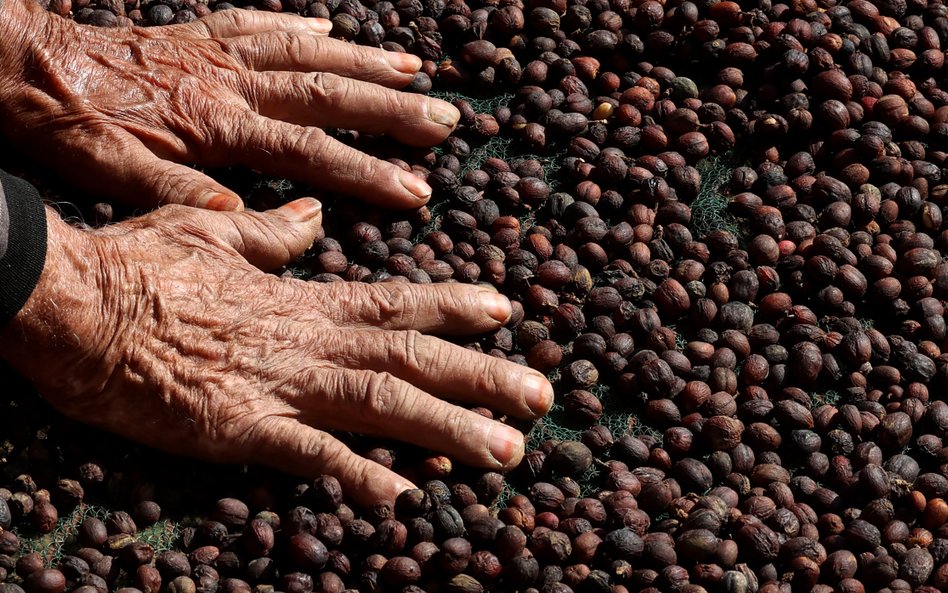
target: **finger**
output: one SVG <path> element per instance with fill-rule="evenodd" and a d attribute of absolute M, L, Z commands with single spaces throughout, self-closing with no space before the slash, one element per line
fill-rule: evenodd
<path fill-rule="evenodd" d="M 275 418 L 262 421 L 255 428 L 253 443 L 257 449 L 259 462 L 285 472 L 309 478 L 322 474 L 333 475 L 338 479 L 347 495 L 363 506 L 369 506 L 380 501 L 394 501 L 400 492 L 416 487 L 411 482 L 378 464 L 356 455 L 342 443 L 328 434 L 287 418 Z"/>
<path fill-rule="evenodd" d="M 94 136 L 80 135 L 81 143 L 65 139 L 74 158 L 63 160 L 63 169 L 70 179 L 89 193 L 110 197 L 125 203 L 151 208 L 164 204 L 180 204 L 221 211 L 243 209 L 243 201 L 235 193 L 198 170 L 160 158 L 130 134 L 109 129 L 100 131 Z M 88 163 L 96 163 L 91 168 Z"/>
<path fill-rule="evenodd" d="M 220 140 L 208 143 L 217 150 L 225 146 L 229 150 L 231 158 L 244 165 L 278 177 L 293 178 L 313 185 L 356 196 L 375 204 L 391 208 L 420 207 L 430 198 L 432 189 L 423 180 L 391 163 L 374 158 L 331 138 L 320 128 L 299 126 L 263 117 L 252 112 L 218 109 Z M 219 154 L 207 156 L 221 161 Z"/>
<path fill-rule="evenodd" d="M 491 288 L 453 283 L 424 285 L 395 283 L 347 283 L 338 285 L 331 283 L 319 286 L 319 291 L 314 298 L 325 299 L 329 303 L 347 303 L 343 306 L 326 307 L 337 324 L 342 325 L 398 330 L 412 329 L 429 333 L 466 335 L 496 330 L 509 319 L 512 311 L 510 301 Z"/>
<path fill-rule="evenodd" d="M 359 330 L 348 333 L 348 339 L 343 339 L 343 353 L 333 361 L 351 369 L 367 369 L 391 374 L 437 396 L 470 404 L 483 405 L 520 418 L 536 418 L 544 415 L 551 409 L 554 394 L 552 386 L 545 376 L 530 368 L 465 348 L 413 330 L 405 331 Z"/>
<path fill-rule="evenodd" d="M 298 15 L 260 11 L 234 10 L 221 10 L 205 17 L 189 23 L 162 27 L 156 30 L 165 35 L 173 35 L 197 38 L 226 38 L 277 31 L 302 35 L 328 35 L 332 28 L 331 20 L 319 18 L 306 18 Z"/>
<path fill-rule="evenodd" d="M 329 372 L 335 379 L 332 391 L 326 395 L 346 414 L 327 420 L 325 411 L 319 410 L 314 420 L 321 423 L 332 422 L 335 428 L 395 439 L 445 453 L 465 464 L 499 470 L 512 468 L 518 464 L 524 453 L 524 436 L 519 430 L 436 398 L 391 374 L 362 370 L 337 369 Z M 302 418 L 307 418 L 307 402 L 301 402 Z M 328 371 L 320 369 L 324 379 Z"/>
<path fill-rule="evenodd" d="M 442 142 L 452 131 L 460 118 L 460 111 L 448 102 L 418 94 L 401 92 L 378 85 L 326 73 L 250 72 L 247 76 L 249 84 L 248 99 L 261 115 L 307 126 L 332 127 L 351 129 L 373 134 L 385 133 L 403 143 L 418 146 L 431 146 Z"/>
<path fill-rule="evenodd" d="M 315 241 L 321 229 L 322 216 L 320 202 L 312 198 L 302 198 L 265 212 L 225 212 L 221 213 L 197 212 L 189 216 L 189 221 L 231 246 L 251 264 L 265 271 L 282 267 L 300 257 Z"/>
<path fill-rule="evenodd" d="M 421 66 L 421 59 L 411 54 L 355 45 L 331 38 L 289 34 L 278 32 L 222 40 L 222 49 L 250 69 L 260 71 L 331 72 L 340 75 L 396 88 L 406 86 Z"/>

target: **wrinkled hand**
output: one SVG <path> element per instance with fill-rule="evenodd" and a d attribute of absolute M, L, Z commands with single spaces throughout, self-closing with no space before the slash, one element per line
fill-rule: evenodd
<path fill-rule="evenodd" d="M 232 191 L 183 163 L 205 166 L 243 165 L 269 174 L 347 193 L 386 207 L 418 207 L 430 197 L 428 184 L 390 163 L 369 156 L 328 137 L 320 126 L 355 129 L 368 133 L 384 133 L 411 145 L 430 146 L 446 138 L 459 118 L 458 110 L 444 101 L 392 90 L 409 84 L 422 62 L 415 56 L 353 45 L 325 37 L 331 27 L 329 20 L 229 9 L 189 24 L 155 28 L 98 28 L 80 25 L 41 10 L 33 0 L 4 0 L 0 9 L 0 132 L 36 159 L 89 192 L 144 206 L 178 203 L 220 210 L 240 209 L 242 201 Z"/>
<path fill-rule="evenodd" d="M 540 416 L 552 405 L 553 387 L 538 372 L 431 337 L 422 332 L 471 333 L 497 329 L 510 317 L 510 301 L 488 288 L 460 284 L 420 285 L 305 282 L 262 273 L 300 256 L 320 230 L 319 202 L 304 198 L 269 212 L 216 212 L 169 205 L 143 217 L 95 231 L 76 230 L 47 210 L 49 233 L 47 263 L 37 287 L 24 308 L 0 333 L 0 354 L 35 384 L 40 394 L 67 415 L 162 450 L 219 461 L 264 464 L 299 475 L 334 474 L 361 503 L 392 499 L 411 484 L 396 474 L 353 453 L 324 430 L 335 429 L 393 438 L 444 452 L 465 463 L 496 469 L 510 468 L 521 460 L 524 444 L 521 432 L 439 398 L 485 406 L 525 419 Z"/>

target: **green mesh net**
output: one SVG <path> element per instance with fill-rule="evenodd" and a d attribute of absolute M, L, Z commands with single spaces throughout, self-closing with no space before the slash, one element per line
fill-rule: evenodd
<path fill-rule="evenodd" d="M 78 529 L 86 518 L 93 517 L 105 520 L 111 513 L 107 507 L 81 503 L 69 515 L 60 518 L 52 532 L 45 535 L 32 530 L 14 530 L 20 541 L 20 554 L 37 552 L 47 566 L 56 566 L 63 556 L 76 551 L 80 546 L 77 540 Z M 140 531 L 134 536 L 135 540 L 150 545 L 157 554 L 174 548 L 181 534 L 181 526 L 179 522 L 165 519 Z"/>
<path fill-rule="evenodd" d="M 811 407 L 816 408 L 823 405 L 837 405 L 841 397 L 841 394 L 834 390 L 830 390 L 822 393 L 815 393 L 811 394 Z"/>
<path fill-rule="evenodd" d="M 728 212 L 729 197 L 725 192 L 733 170 L 743 164 L 741 159 L 734 151 L 702 160 L 696 167 L 701 175 L 701 189 L 691 205 L 692 211 L 691 229 L 695 237 L 700 237 L 715 229 L 722 229 L 730 231 L 742 239 L 745 233 L 744 225 L 738 218 Z"/>

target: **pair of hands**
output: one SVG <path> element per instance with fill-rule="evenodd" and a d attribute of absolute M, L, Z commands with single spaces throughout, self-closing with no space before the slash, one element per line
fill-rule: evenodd
<path fill-rule="evenodd" d="M 35 383 L 40 393 L 67 415 L 163 450 L 219 461 L 264 464 L 303 476 L 331 472 L 360 504 L 392 499 L 411 484 L 396 474 L 353 453 L 324 430 L 335 429 L 395 438 L 446 452 L 462 462 L 501 470 L 516 465 L 524 452 L 521 432 L 439 399 L 482 405 L 522 418 L 540 417 L 552 405 L 553 389 L 544 376 L 528 368 L 471 351 L 426 335 L 476 333 L 498 328 L 510 317 L 510 301 L 488 288 L 455 284 L 437 285 L 310 283 L 264 274 L 301 256 L 321 231 L 320 203 L 307 197 L 269 212 L 220 212 L 169 205 L 140 218 L 95 231 L 77 231 L 48 210 L 48 260 L 37 288 L 20 314 L 0 332 L 0 354 Z M 4 135 L 84 188 L 147 206 L 171 202 L 221 210 L 241 210 L 238 196 L 183 163 L 237 164 L 345 191 L 387 207 L 422 205 L 431 192 L 422 181 L 388 163 L 363 155 L 328 138 L 317 126 L 329 124 L 387 133 L 406 142 L 431 145 L 447 136 L 459 116 L 449 103 L 390 90 L 408 83 L 420 64 L 415 57 L 352 46 L 326 38 L 327 22 L 279 15 L 228 10 L 192 24 L 148 30 L 94 30 L 37 11 L 24 0 L 7 0 L 0 8 L 0 24 L 16 16 L 23 35 L 0 51 L 18 58 L 21 71 L 0 72 Z"/>

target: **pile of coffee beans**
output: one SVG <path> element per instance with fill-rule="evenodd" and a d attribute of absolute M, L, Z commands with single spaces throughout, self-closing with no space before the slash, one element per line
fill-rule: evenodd
<path fill-rule="evenodd" d="M 367 510 L 350 508 L 332 476 L 304 482 L 278 478 L 185 496 L 194 487 L 172 473 L 157 478 L 144 466 L 133 471 L 161 488 L 135 490 L 105 467 L 59 462 L 35 433 L 20 435 L 0 485 L 0 592 L 141 592 L 480 591 L 695 593 L 933 593 L 948 590 L 948 362 L 945 309 L 948 292 L 948 238 L 943 209 L 948 200 L 948 8 L 942 0 L 397 0 L 259 0 L 244 2 L 50 0 L 50 10 L 84 23 L 107 26 L 180 24 L 225 8 L 281 11 L 331 19 L 333 38 L 417 54 L 425 63 L 408 90 L 451 97 L 463 116 L 453 135 L 435 150 L 406 149 L 350 131 L 336 135 L 425 178 L 435 191 L 429 207 L 407 214 L 366 209 L 348 200 L 327 210 L 328 233 L 299 264 L 313 282 L 488 282 L 513 300 L 514 314 L 508 326 L 465 346 L 550 373 L 573 438 L 540 440 L 508 477 L 452 466 L 451 459 L 389 443 L 362 447 L 367 457 L 408 474 L 423 487 Z M 82 519 L 55 555 L 28 551 L 15 534 L 55 532 L 87 502 L 89 490 L 126 510 Z M 172 507 L 192 515 L 171 549 L 159 550 L 135 534 L 165 518 Z M 631 413 L 628 427 L 608 422 L 616 404 Z M 505 146 L 504 153 L 484 158 L 484 146 Z M 260 203 L 282 198 L 263 186 Z"/>

